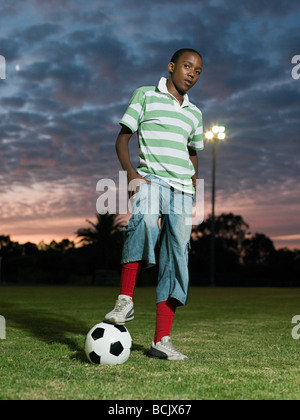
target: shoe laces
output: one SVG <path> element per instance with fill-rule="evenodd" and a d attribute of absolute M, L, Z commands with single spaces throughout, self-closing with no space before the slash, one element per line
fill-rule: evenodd
<path fill-rule="evenodd" d="M 161 345 L 165 347 L 172 352 L 172 353 L 181 355 L 181 354 L 174 346 L 170 337 L 166 337 L 165 340 L 161 341 Z"/>
<path fill-rule="evenodd" d="M 125 308 L 130 302 L 128 300 L 124 299 L 121 298 L 116 301 L 115 310 L 117 312 L 122 312 Z"/>

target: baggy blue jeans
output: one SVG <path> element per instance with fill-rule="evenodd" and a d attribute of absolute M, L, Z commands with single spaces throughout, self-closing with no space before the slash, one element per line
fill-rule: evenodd
<path fill-rule="evenodd" d="M 133 198 L 131 198 L 132 206 L 132 214 L 128 224 L 124 229 L 124 241 L 121 264 L 143 260 L 148 267 L 156 264 L 155 248 L 159 241 L 159 262 L 158 281 L 156 293 L 156 304 L 174 297 L 184 306 L 187 298 L 189 280 L 188 257 L 192 225 L 193 195 L 184 193 L 173 188 L 163 180 L 153 175 L 149 175 L 145 177 L 151 184 L 143 183 Z M 161 218 L 160 228 L 158 222 Z"/>

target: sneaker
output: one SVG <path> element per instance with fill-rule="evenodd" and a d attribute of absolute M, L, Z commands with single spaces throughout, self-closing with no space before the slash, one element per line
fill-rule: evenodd
<path fill-rule="evenodd" d="M 124 295 L 119 295 L 115 305 L 114 309 L 106 315 L 104 321 L 113 324 L 124 325 L 125 323 L 134 319 L 134 306 L 131 297 Z"/>
<path fill-rule="evenodd" d="M 152 344 L 150 351 L 148 352 L 148 356 L 157 358 L 161 359 L 174 360 L 183 360 L 188 359 L 188 357 L 179 352 L 173 345 L 170 336 L 166 336 L 162 338 L 160 342 L 156 343 L 156 345 L 153 341 Z"/>

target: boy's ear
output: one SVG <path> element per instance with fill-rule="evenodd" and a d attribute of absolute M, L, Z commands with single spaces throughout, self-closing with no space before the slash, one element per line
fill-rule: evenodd
<path fill-rule="evenodd" d="M 171 62 L 168 64 L 168 69 L 171 74 L 174 70 L 175 64 L 176 63 Z"/>

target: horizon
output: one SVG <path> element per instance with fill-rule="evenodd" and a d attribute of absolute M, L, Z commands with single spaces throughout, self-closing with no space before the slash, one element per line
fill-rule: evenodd
<path fill-rule="evenodd" d="M 8 233 L 6 234 L 0 234 L 0 235 L 9 236 L 11 241 L 18 242 L 21 246 L 29 242 L 30 242 L 36 245 L 39 245 L 43 243 L 46 245 L 50 245 L 51 242 L 54 241 L 58 243 L 67 238 L 70 242 L 74 242 L 75 246 L 80 245 L 80 240 L 74 232 L 80 228 L 88 227 L 90 225 L 84 220 L 76 229 L 74 225 L 74 231 L 73 235 L 66 236 L 62 235 L 57 235 L 55 238 L 51 233 L 44 235 L 36 234 L 31 236 L 31 240 L 27 240 L 28 236 L 26 233 L 25 235 L 13 236 Z M 299 235 L 291 235 L 286 237 L 284 236 L 280 237 L 270 238 L 272 241 L 276 250 L 286 248 L 292 251 L 296 251 L 300 250 L 297 246 L 291 246 L 291 242 L 295 241 L 296 245 L 300 239 Z M 266 234 L 263 232 L 252 232 L 250 224 L 246 236 L 254 235 L 257 233 L 262 234 Z M 124 221 L 128 220 L 129 215 L 120 215 L 124 217 Z M 95 221 L 96 214 L 93 218 L 86 218 L 93 222 Z M 192 225 L 194 227 L 198 226 L 198 223 Z M 217 218 L 221 214 L 217 214 L 215 217 Z M 57 226 L 57 222 L 54 224 Z M 246 223 L 248 221 L 244 220 Z"/>

